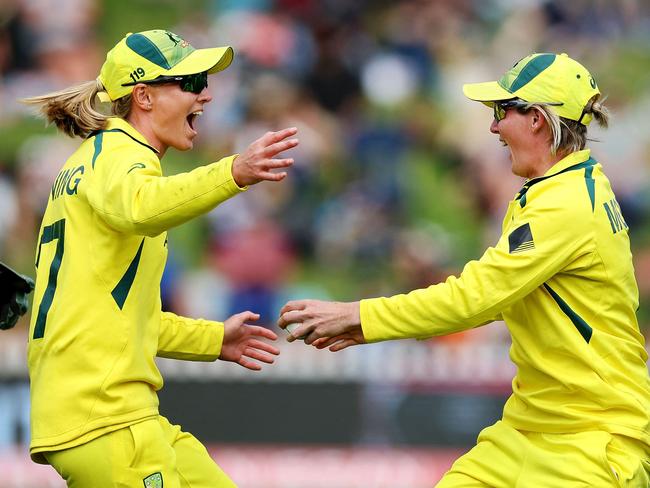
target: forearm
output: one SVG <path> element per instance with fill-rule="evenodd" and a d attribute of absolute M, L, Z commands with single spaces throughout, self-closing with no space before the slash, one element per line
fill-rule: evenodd
<path fill-rule="evenodd" d="M 423 289 L 415 290 L 405 295 L 361 301 L 361 320 L 364 336 L 369 342 L 405 338 L 423 338 L 448 334 L 476 327 L 496 320 L 505 309 L 540 285 L 560 267 L 565 258 L 561 253 L 550 250 L 541 251 L 536 255 L 510 255 L 501 247 L 488 249 L 479 261 L 472 261 L 467 264 L 459 277 L 449 277 L 445 282 Z"/>
<path fill-rule="evenodd" d="M 408 294 L 362 300 L 360 304 L 360 312 L 363 335 L 368 342 L 373 342 L 396 339 L 415 338 L 419 339 L 448 334 L 468 329 L 491 322 L 499 316 L 493 305 L 485 304 L 482 308 L 479 301 L 474 302 L 458 297 L 457 290 L 451 290 L 455 286 L 445 283 L 430 288 L 412 291 Z"/>
<path fill-rule="evenodd" d="M 223 342 L 224 332 L 224 324 L 219 322 L 181 317 L 169 312 L 162 312 L 157 356 L 167 358 L 198 361 L 213 361 L 219 358 Z"/>

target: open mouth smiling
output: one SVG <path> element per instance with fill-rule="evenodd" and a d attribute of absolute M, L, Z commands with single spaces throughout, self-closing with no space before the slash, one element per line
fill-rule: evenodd
<path fill-rule="evenodd" d="M 198 117 L 200 117 L 203 113 L 202 109 L 201 110 L 190 113 L 187 117 L 188 124 L 193 131 L 196 132 L 195 125 L 195 123 Z"/>

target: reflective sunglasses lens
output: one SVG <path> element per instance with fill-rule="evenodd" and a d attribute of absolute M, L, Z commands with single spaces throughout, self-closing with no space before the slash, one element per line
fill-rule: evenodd
<path fill-rule="evenodd" d="M 191 92 L 196 94 L 200 94 L 204 88 L 208 87 L 207 72 L 197 73 L 198 74 L 188 75 L 183 77 L 180 83 L 181 89 L 184 91 Z"/>
<path fill-rule="evenodd" d="M 498 103 L 494 103 L 493 107 L 494 113 L 494 119 L 498 122 L 500 122 L 505 116 L 505 109 L 499 104 Z"/>

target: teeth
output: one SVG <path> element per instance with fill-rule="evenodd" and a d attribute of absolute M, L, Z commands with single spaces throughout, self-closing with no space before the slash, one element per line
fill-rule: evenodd
<path fill-rule="evenodd" d="M 195 116 L 199 116 L 203 115 L 203 111 L 201 110 L 199 111 L 194 112 L 191 114 Z"/>

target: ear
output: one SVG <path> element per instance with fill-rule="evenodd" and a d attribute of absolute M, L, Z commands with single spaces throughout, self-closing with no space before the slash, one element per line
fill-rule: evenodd
<path fill-rule="evenodd" d="M 132 105 L 137 107 L 144 111 L 150 111 L 152 108 L 152 98 L 150 90 L 148 86 L 141 83 L 134 86 L 132 93 Z"/>
<path fill-rule="evenodd" d="M 546 120 L 543 114 L 537 109 L 530 110 L 531 115 L 530 120 L 531 131 L 536 133 L 543 129 L 546 124 Z"/>

